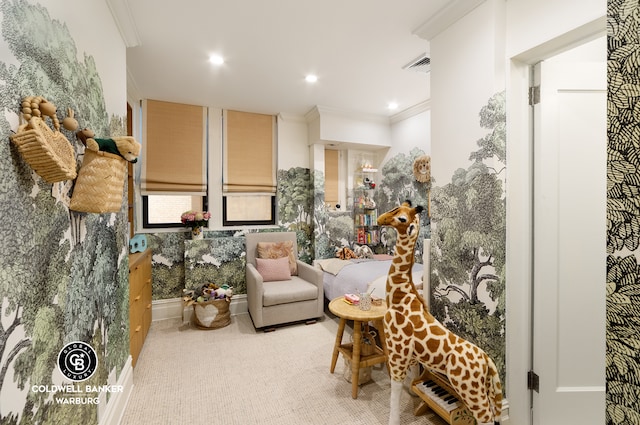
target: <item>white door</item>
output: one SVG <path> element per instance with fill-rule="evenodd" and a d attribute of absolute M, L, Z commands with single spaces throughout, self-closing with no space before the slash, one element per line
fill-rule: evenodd
<path fill-rule="evenodd" d="M 601 425 L 605 423 L 605 293 L 606 271 L 606 70 L 603 56 L 603 63 L 581 63 L 545 61 L 536 66 L 540 76 L 540 103 L 534 107 L 533 246 L 533 370 L 539 377 L 539 391 L 532 391 L 533 425 Z"/>

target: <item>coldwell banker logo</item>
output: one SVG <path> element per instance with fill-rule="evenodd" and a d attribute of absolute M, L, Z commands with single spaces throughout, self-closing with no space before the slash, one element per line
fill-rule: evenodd
<path fill-rule="evenodd" d="M 59 369 L 64 376 L 73 381 L 80 382 L 90 378 L 94 374 L 97 369 L 97 356 L 95 350 L 89 345 L 80 341 L 77 341 L 66 344 L 58 355 L 58 365 Z"/>

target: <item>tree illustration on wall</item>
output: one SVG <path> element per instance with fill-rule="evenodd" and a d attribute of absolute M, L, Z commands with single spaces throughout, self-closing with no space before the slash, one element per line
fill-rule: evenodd
<path fill-rule="evenodd" d="M 312 215 L 311 192 L 312 188 L 311 183 L 310 170 L 307 168 L 295 167 L 287 170 L 278 170 L 277 176 L 278 188 L 278 218 L 281 224 L 288 223 L 288 229 L 293 230 L 300 230 L 310 234 L 311 230 L 311 219 Z"/>
<path fill-rule="evenodd" d="M 335 252 L 335 248 L 331 243 L 331 236 L 327 226 L 331 218 L 324 201 L 325 193 L 324 189 L 325 183 L 324 172 L 317 170 L 311 170 L 313 212 L 313 248 L 314 258 L 329 258 L 334 256 Z"/>
<path fill-rule="evenodd" d="M 244 251 L 245 247 L 244 238 L 230 236 L 226 237 L 220 236 L 212 239 L 185 241 L 185 285 L 185 289 L 198 289 L 209 283 L 214 283 L 220 286 L 226 284 L 233 288 L 235 294 L 246 294 L 245 269 L 245 260 Z"/>
<path fill-rule="evenodd" d="M 314 251 L 312 247 L 314 233 L 312 225 L 313 217 L 313 210 L 312 193 L 313 185 L 310 171 L 308 168 L 294 167 L 287 170 L 278 170 L 277 175 L 278 189 L 277 194 L 278 216 L 278 223 L 284 230 L 298 232 L 297 238 L 299 259 L 310 264 L 314 256 Z"/>
<path fill-rule="evenodd" d="M 5 143 L 0 144 L 0 171 L 2 184 L 0 213 L 4 219 L 0 223 L 0 291 L 2 295 L 0 333 L 0 390 L 9 393 L 26 389 L 25 405 L 1 405 L 0 423 L 97 423 L 96 405 L 72 406 L 54 403 L 48 393 L 28 391 L 33 385 L 51 385 L 57 356 L 64 343 L 74 339 L 83 339 L 97 350 L 99 369 L 87 384 L 104 385 L 113 368 L 123 366 L 128 355 L 127 316 L 127 278 L 125 237 L 127 229 L 125 209 L 117 214 L 88 217 L 84 214 L 70 212 L 67 205 L 71 182 L 48 184 L 37 177 L 9 141 L 12 125 L 7 118 L 18 113 L 22 98 L 27 95 L 42 95 L 59 107 L 59 119 L 69 106 L 82 126 L 92 128 L 98 135 L 124 134 L 123 118 L 107 115 L 101 81 L 93 57 L 85 54 L 81 60 L 67 26 L 58 20 L 53 20 L 41 5 L 21 0 L 1 0 L 0 15 L 2 19 L 3 57 L 9 59 L 0 63 L 0 134 Z M 61 128 L 77 152 L 81 149 L 72 132 Z"/>
<path fill-rule="evenodd" d="M 413 164 L 416 159 L 425 154 L 420 148 L 414 148 L 408 154 L 400 153 L 393 156 L 382 167 L 381 171 L 382 179 L 378 188 L 375 192 L 375 200 L 379 211 L 388 211 L 408 199 L 412 201 L 412 205 L 421 205 L 426 209 L 429 203 L 429 195 L 430 185 L 417 181 L 413 174 Z M 423 239 L 430 237 L 430 221 L 424 212 L 421 222 L 420 234 L 416 243 L 415 252 L 417 262 L 422 262 Z M 377 248 L 391 252 L 395 244 L 395 230 L 386 227 L 381 229 L 381 238 L 382 246 Z"/>
<path fill-rule="evenodd" d="M 450 183 L 440 187 L 434 187 L 431 192 L 432 199 L 431 204 L 434 225 L 432 231 L 431 269 L 432 311 L 436 317 L 444 318 L 449 329 L 483 347 L 492 357 L 504 376 L 505 366 L 504 343 L 504 313 L 505 309 L 504 292 L 505 285 L 504 280 L 506 214 L 503 181 L 500 175 L 504 170 L 505 164 L 506 120 L 504 91 L 493 96 L 480 112 L 480 126 L 490 130 L 486 136 L 476 142 L 480 149 L 469 154 L 473 163 L 466 169 L 460 168 L 453 175 Z"/>
<path fill-rule="evenodd" d="M 412 200 L 412 204 L 426 206 L 428 202 L 428 195 L 429 185 L 416 180 L 413 174 L 413 164 L 415 159 L 425 154 L 424 151 L 418 148 L 414 148 L 408 154 L 400 153 L 393 156 L 383 165 L 381 171 L 382 179 L 380 183 L 379 188 L 375 193 L 375 198 L 379 211 L 388 211 L 408 199 Z"/>

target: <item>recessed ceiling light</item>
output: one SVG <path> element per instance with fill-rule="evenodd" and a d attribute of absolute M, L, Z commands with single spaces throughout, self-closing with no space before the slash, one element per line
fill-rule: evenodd
<path fill-rule="evenodd" d="M 398 108 L 398 104 L 395 102 L 390 102 L 388 105 L 388 109 L 393 110 L 397 109 Z"/>
<path fill-rule="evenodd" d="M 222 65 L 224 62 L 224 58 L 221 56 L 216 54 L 212 54 L 209 58 L 209 61 L 213 64 L 218 65 Z"/>
<path fill-rule="evenodd" d="M 310 74 L 305 77 L 305 81 L 307 81 L 309 83 L 313 83 L 317 82 L 318 78 L 316 75 Z"/>

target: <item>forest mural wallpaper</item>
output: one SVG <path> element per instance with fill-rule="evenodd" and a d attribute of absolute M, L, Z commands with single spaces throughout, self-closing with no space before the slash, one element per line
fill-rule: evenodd
<path fill-rule="evenodd" d="M 86 214 L 69 210 L 69 199 L 74 187 L 73 180 L 47 184 L 25 162 L 9 137 L 17 127 L 23 97 L 40 95 L 57 106 L 57 117 L 61 122 L 70 107 L 81 126 L 91 128 L 96 134 L 111 137 L 125 134 L 126 100 L 126 82 L 123 75 L 104 79 L 91 52 L 79 52 L 66 23 L 52 18 L 48 10 L 40 4 L 23 0 L 1 0 L 0 5 L 2 40 L 0 47 L 0 131 L 3 141 L 0 145 L 0 216 L 0 295 L 0 424 L 59 424 L 94 424 L 98 422 L 97 406 L 93 404 L 71 405 L 54 399 L 49 392 L 32 390 L 65 382 L 56 371 L 56 359 L 63 346 L 72 341 L 83 341 L 96 350 L 98 367 L 94 375 L 86 381 L 86 385 L 106 385 L 111 374 L 119 375 L 129 355 L 128 326 L 128 251 L 126 210 L 109 214 Z M 125 51 L 114 24 L 108 20 L 106 25 L 95 25 L 108 36 L 93 48 L 108 50 L 112 60 L 125 68 Z M 60 129 L 71 144 L 79 167 L 85 148 L 70 131 Z M 120 93 L 122 107 L 117 110 L 106 110 L 105 91 Z"/>
<path fill-rule="evenodd" d="M 489 132 L 477 142 L 478 150 L 471 152 L 469 158 L 473 162 L 467 169 L 459 168 L 454 174 L 450 183 L 440 186 L 435 185 L 431 193 L 432 219 L 434 223 L 431 245 L 431 310 L 450 330 L 482 347 L 493 359 L 501 374 L 501 380 L 505 381 L 506 364 L 505 357 L 505 299 L 506 209 L 504 178 L 506 168 L 506 115 L 505 92 L 494 94 L 480 112 L 480 126 Z"/>

